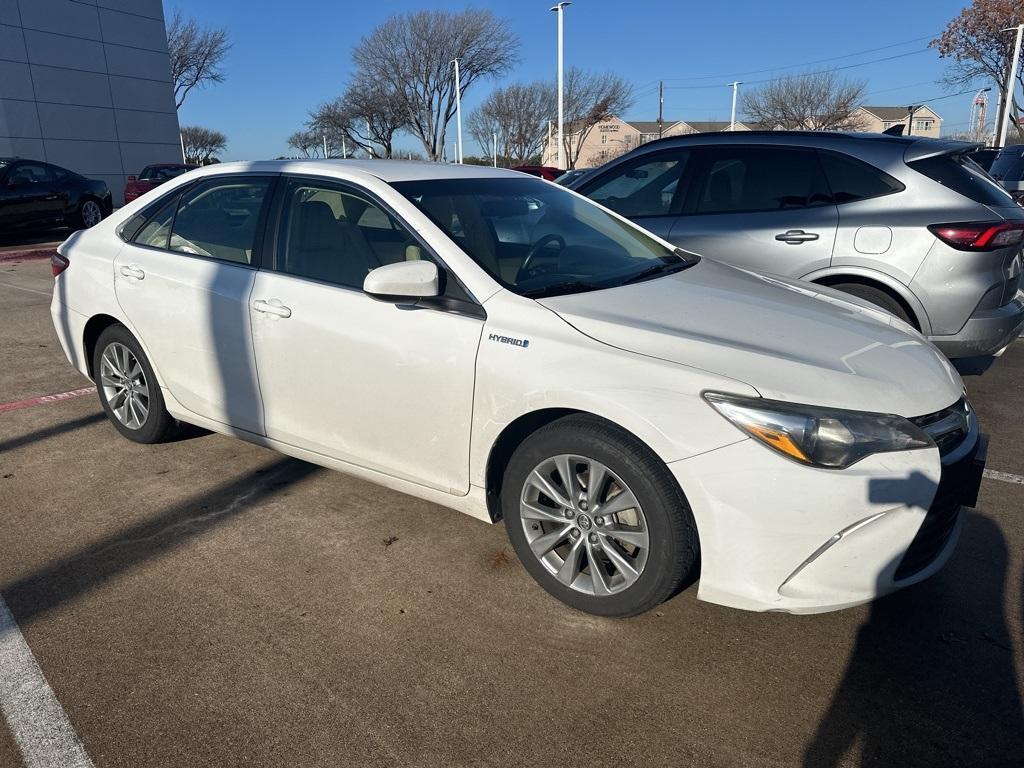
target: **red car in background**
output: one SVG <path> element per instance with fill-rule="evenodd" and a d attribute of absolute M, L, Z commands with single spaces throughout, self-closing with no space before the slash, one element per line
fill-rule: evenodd
<path fill-rule="evenodd" d="M 565 171 L 552 166 L 532 165 L 524 165 L 511 168 L 513 170 L 525 173 L 539 177 L 549 181 L 553 181 L 565 172 Z"/>
<path fill-rule="evenodd" d="M 197 167 L 193 165 L 178 163 L 168 163 L 166 164 L 154 164 L 146 166 L 138 176 L 130 175 L 123 194 L 125 203 L 130 202 L 146 192 L 173 178 Z"/>

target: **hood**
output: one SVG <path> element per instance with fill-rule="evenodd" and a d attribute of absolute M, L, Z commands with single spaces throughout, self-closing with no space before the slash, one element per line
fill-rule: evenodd
<path fill-rule="evenodd" d="M 588 336 L 612 346 L 732 378 L 752 386 L 765 398 L 865 411 L 893 413 L 908 417 L 931 413 L 947 407 L 961 397 L 963 386 L 958 374 L 939 351 L 910 326 L 867 303 L 825 287 L 762 276 L 703 258 L 697 265 L 672 275 L 619 288 L 540 299 L 540 303 Z"/>

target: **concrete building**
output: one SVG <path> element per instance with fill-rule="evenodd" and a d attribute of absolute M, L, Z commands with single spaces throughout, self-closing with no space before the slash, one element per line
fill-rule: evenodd
<path fill-rule="evenodd" d="M 179 128 L 171 81 L 162 0 L 0 0 L 0 156 L 18 156 L 46 161 L 107 182 L 118 206 L 127 175 L 138 173 L 146 163 L 181 161 Z"/>
<path fill-rule="evenodd" d="M 901 124 L 908 126 L 909 113 L 906 106 L 861 106 L 854 113 L 859 119 L 861 123 L 861 130 L 871 132 L 881 132 L 895 125 Z M 941 126 L 943 119 L 927 106 L 923 106 L 915 111 L 912 130 L 904 129 L 904 135 L 912 134 L 916 136 L 935 138 L 939 138 L 941 134 Z"/>

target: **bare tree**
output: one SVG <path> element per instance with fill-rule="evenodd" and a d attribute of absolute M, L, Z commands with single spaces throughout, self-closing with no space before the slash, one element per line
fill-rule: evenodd
<path fill-rule="evenodd" d="M 1024 6 L 1017 0 L 973 0 L 972 4 L 948 24 L 942 35 L 928 44 L 938 50 L 940 57 L 950 59 L 946 80 L 949 85 L 970 86 L 979 79 L 993 80 L 1002 90 L 1007 78 L 1015 43 L 1013 33 L 1002 31 L 1024 22 Z M 1011 119 L 1019 134 L 1023 135 L 1020 124 L 1021 106 L 1015 96 L 1012 102 Z M 1017 85 L 1024 85 L 1024 67 L 1018 67 Z M 996 119 L 1001 119 L 1002 110 Z"/>
<path fill-rule="evenodd" d="M 227 144 L 227 139 L 225 135 L 217 131 L 197 126 L 186 126 L 181 129 L 181 136 L 184 147 L 185 159 L 188 164 L 204 165 L 219 161 L 215 156 L 225 149 Z"/>
<path fill-rule="evenodd" d="M 369 157 L 391 158 L 394 150 L 393 145 L 395 135 L 408 125 L 408 121 L 402 100 L 394 90 L 372 84 L 363 74 L 358 74 L 343 95 L 333 101 L 322 104 L 310 114 L 309 125 L 311 131 L 327 137 L 330 145 L 337 147 L 344 137 L 346 145 L 364 150 Z"/>
<path fill-rule="evenodd" d="M 175 11 L 166 25 L 166 30 L 174 91 L 177 109 L 181 107 L 190 91 L 197 86 L 222 82 L 225 76 L 222 68 L 223 60 L 231 47 L 226 30 L 200 26 L 193 18 L 186 19 L 179 11 Z"/>
<path fill-rule="evenodd" d="M 751 121 L 787 130 L 860 130 L 864 128 L 864 120 L 855 113 L 861 103 L 865 89 L 865 82 L 843 80 L 830 71 L 788 77 L 772 80 L 761 88 L 748 92 L 743 99 L 744 112 Z"/>
<path fill-rule="evenodd" d="M 496 17 L 488 10 L 467 10 L 456 13 L 445 11 L 425 11 L 392 17 L 377 27 L 355 47 L 353 58 L 361 77 L 378 88 L 387 88 L 397 96 L 411 132 L 420 139 L 429 158 L 437 161 L 443 153 L 447 126 L 455 112 L 454 59 L 460 62 L 461 90 L 463 94 L 479 79 L 504 74 L 517 60 L 519 41 L 507 22 Z"/>
<path fill-rule="evenodd" d="M 469 132 L 482 147 L 492 149 L 493 137 L 497 134 L 499 145 L 499 154 L 513 164 L 527 164 L 537 159 L 544 144 L 546 123 L 556 111 L 556 92 L 551 84 L 539 81 L 525 84 L 515 84 L 493 91 L 488 97 L 470 116 L 468 122 Z"/>
<path fill-rule="evenodd" d="M 293 149 L 301 153 L 302 157 L 307 158 L 314 158 L 322 156 L 322 140 L 320 136 L 313 131 L 308 130 L 294 132 L 288 139 L 288 146 Z"/>
<path fill-rule="evenodd" d="M 632 88 L 623 78 L 611 73 L 592 73 L 573 67 L 566 72 L 564 80 L 564 119 L 566 126 L 563 138 L 563 145 L 568 168 L 575 168 L 587 136 L 595 126 L 628 109 L 633 103 Z"/>

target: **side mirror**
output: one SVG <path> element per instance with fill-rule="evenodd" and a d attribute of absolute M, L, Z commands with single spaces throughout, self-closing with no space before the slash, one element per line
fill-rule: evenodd
<path fill-rule="evenodd" d="M 416 260 L 400 262 L 379 267 L 369 272 L 364 281 L 363 290 L 371 298 L 392 303 L 423 298 L 435 297 L 439 295 L 439 274 L 436 264 L 430 261 Z"/>

